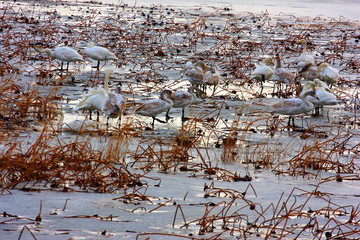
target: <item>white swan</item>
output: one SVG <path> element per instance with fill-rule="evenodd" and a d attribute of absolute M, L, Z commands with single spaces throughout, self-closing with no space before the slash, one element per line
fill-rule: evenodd
<path fill-rule="evenodd" d="M 72 121 L 68 123 L 64 123 L 64 111 L 60 110 L 54 110 L 55 114 L 59 114 L 60 115 L 60 119 L 58 125 L 58 131 L 71 132 L 77 133 L 84 132 L 89 132 L 98 131 L 98 124 L 100 124 L 93 121 L 85 119 L 77 119 Z"/>
<path fill-rule="evenodd" d="M 260 82 L 261 92 L 260 90 L 260 95 L 262 94 L 263 88 L 263 82 L 270 79 L 273 76 L 274 72 L 273 67 L 272 69 L 273 64 L 273 60 L 270 58 L 266 58 L 260 63 L 262 64 L 257 65 L 255 69 L 252 73 L 251 76 L 251 78 L 256 80 Z"/>
<path fill-rule="evenodd" d="M 307 99 L 314 104 L 315 108 L 315 115 L 319 115 L 320 111 L 320 107 L 321 108 L 326 105 L 335 105 L 339 103 L 340 102 L 335 95 L 321 85 L 320 81 L 313 82 L 309 81 L 307 82 L 306 82 L 301 93 L 300 92 L 300 97 L 302 96 L 308 91 L 315 88 L 315 92 L 317 97 L 316 98 L 312 96 L 307 96 Z"/>
<path fill-rule="evenodd" d="M 304 67 L 309 65 L 309 64 L 314 66 L 315 65 L 315 61 L 313 57 L 311 55 L 307 54 L 307 43 L 305 39 L 301 39 L 300 42 L 301 43 L 303 44 L 303 50 L 299 57 L 298 56 L 297 63 L 297 68 L 299 73 L 302 72 Z"/>
<path fill-rule="evenodd" d="M 38 48 L 40 47 L 34 46 L 33 47 L 36 51 L 40 53 L 44 53 L 48 54 L 51 58 L 57 59 L 61 61 L 61 73 L 63 70 L 63 63 L 66 62 L 67 62 L 67 66 L 66 70 L 68 71 L 69 65 L 70 62 L 81 61 L 83 61 L 83 57 L 75 50 L 69 47 L 57 47 L 53 50 L 52 50 L 48 48 L 42 49 Z"/>
<path fill-rule="evenodd" d="M 189 106 L 195 102 L 196 102 L 197 98 L 197 94 L 200 96 L 204 97 L 204 92 L 199 89 L 199 88 L 194 86 L 190 86 L 187 90 L 178 90 L 173 93 L 173 108 L 182 108 L 182 121 L 186 120 L 185 119 L 185 107 Z M 170 109 L 169 109 L 166 114 L 167 119 L 169 119 L 169 113 Z"/>
<path fill-rule="evenodd" d="M 299 98 L 284 99 L 280 101 L 273 105 L 274 110 L 271 112 L 272 114 L 276 113 L 284 115 L 289 115 L 289 120 L 288 124 L 290 127 L 290 121 L 292 118 L 293 127 L 295 127 L 294 120 L 293 116 L 296 115 L 302 114 L 313 110 L 314 109 L 314 105 L 305 97 L 310 96 L 312 96 L 316 98 L 316 94 L 315 91 L 311 90 L 306 92 Z"/>
<path fill-rule="evenodd" d="M 318 79 L 313 80 L 316 85 L 316 86 L 321 87 L 323 87 L 326 91 L 331 92 L 330 88 L 329 87 L 325 82 L 320 80 L 321 79 L 316 78 Z"/>
<path fill-rule="evenodd" d="M 172 102 L 173 95 L 171 91 L 169 90 L 165 90 L 161 92 L 160 99 L 153 99 L 148 101 L 144 103 L 139 107 L 135 110 L 135 113 L 140 115 L 143 116 L 148 116 L 153 118 L 152 124 L 151 124 L 154 129 L 154 123 L 156 119 L 158 121 L 164 123 L 166 122 L 156 118 L 156 116 L 170 109 L 173 105 L 173 100 Z"/>
<path fill-rule="evenodd" d="M 104 88 L 98 87 L 97 89 L 93 89 L 91 90 L 85 95 L 83 97 L 80 101 L 74 108 L 75 111 L 84 110 L 89 110 L 90 114 L 89 118 L 90 118 L 91 121 L 91 115 L 92 111 L 97 111 L 97 121 L 99 121 L 99 117 L 100 111 L 102 111 L 106 102 L 108 98 L 109 89 L 108 88 L 109 77 L 112 71 L 111 70 L 107 70 L 105 76 L 104 84 Z"/>
<path fill-rule="evenodd" d="M 318 72 L 321 79 L 331 86 L 336 83 L 339 78 L 339 70 L 328 65 L 330 64 L 327 63 L 321 63 L 318 67 Z"/>
<path fill-rule="evenodd" d="M 117 58 L 112 52 L 105 48 L 100 46 L 94 46 L 94 43 L 90 43 L 88 48 L 85 49 L 84 53 L 89 57 L 93 59 L 98 61 L 97 68 L 97 70 L 99 70 L 100 64 L 101 61 L 112 60 L 117 60 Z"/>

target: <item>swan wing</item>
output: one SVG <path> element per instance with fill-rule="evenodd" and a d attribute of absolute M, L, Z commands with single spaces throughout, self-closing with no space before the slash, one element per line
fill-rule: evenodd
<path fill-rule="evenodd" d="M 115 55 L 107 49 L 103 47 L 97 46 L 93 46 L 95 47 L 86 48 L 84 52 L 87 56 L 91 58 L 99 61 L 110 60 L 115 60 L 117 59 Z"/>
<path fill-rule="evenodd" d="M 87 94 L 83 96 L 83 97 L 80 101 L 75 107 L 74 109 L 75 111 L 78 110 L 86 109 L 93 110 L 102 110 L 107 98 L 107 95 L 104 89 L 97 89 L 91 91 Z"/>
<path fill-rule="evenodd" d="M 73 61 L 83 61 L 83 57 L 75 50 L 71 48 L 65 47 L 59 47 L 54 50 L 54 54 L 56 57 L 56 58 L 61 60 L 70 62 Z"/>
<path fill-rule="evenodd" d="M 174 92 L 173 97 L 173 107 L 177 108 L 180 107 L 186 106 L 192 104 L 195 100 L 192 95 L 192 94 L 187 91 L 181 90 L 177 90 L 179 91 Z"/>
<path fill-rule="evenodd" d="M 145 103 L 139 107 L 135 110 L 135 113 L 145 116 L 155 116 L 171 108 L 173 104 L 172 103 L 169 103 L 160 99 L 154 99 Z"/>

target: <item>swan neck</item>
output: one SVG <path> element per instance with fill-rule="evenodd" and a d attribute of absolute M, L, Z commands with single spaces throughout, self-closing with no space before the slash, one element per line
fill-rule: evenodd
<path fill-rule="evenodd" d="M 311 92 L 306 92 L 301 98 L 306 104 L 306 105 L 310 107 L 314 107 L 312 102 L 310 102 L 307 98 L 307 97 L 310 93 Z"/>
<path fill-rule="evenodd" d="M 304 41 L 303 46 L 303 52 L 306 53 L 307 51 L 307 43 L 308 42 Z"/>
<path fill-rule="evenodd" d="M 188 89 L 188 91 L 191 95 L 196 97 L 195 92 L 194 94 L 194 89 L 196 92 L 196 90 L 194 86 L 190 86 Z"/>
<path fill-rule="evenodd" d="M 60 114 L 60 118 L 58 124 L 58 129 L 61 129 L 64 119 L 64 111 L 61 110 L 57 110 L 54 112 Z"/>
<path fill-rule="evenodd" d="M 47 48 L 40 50 L 40 52 L 48 54 L 50 57 L 54 57 L 54 53 L 51 49 Z"/>
<path fill-rule="evenodd" d="M 109 81 L 110 71 L 109 71 L 107 72 L 106 73 L 104 83 L 104 89 L 107 94 L 109 91 L 109 84 L 108 86 Z"/>

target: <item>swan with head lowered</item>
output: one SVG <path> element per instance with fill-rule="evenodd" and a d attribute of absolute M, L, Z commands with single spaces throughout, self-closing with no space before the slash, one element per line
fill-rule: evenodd
<path fill-rule="evenodd" d="M 91 115 L 92 111 L 97 111 L 97 121 L 99 121 L 99 117 L 100 113 L 103 109 L 108 99 L 109 89 L 108 85 L 109 79 L 109 77 L 112 71 L 111 70 L 107 70 L 105 75 L 104 86 L 103 88 L 101 87 L 96 88 L 91 90 L 86 94 L 83 97 L 80 101 L 74 108 L 75 111 L 84 110 L 88 110 L 90 115 L 89 117 L 91 121 Z"/>
<path fill-rule="evenodd" d="M 207 71 L 205 73 L 203 78 L 204 86 L 204 90 L 206 93 L 206 89 L 208 85 L 214 87 L 213 90 L 211 97 L 212 96 L 215 94 L 215 90 L 217 86 L 220 82 L 221 78 L 220 73 L 213 67 L 209 67 Z"/>
<path fill-rule="evenodd" d="M 185 75 L 188 79 L 188 80 L 192 85 L 193 86 L 203 86 L 204 84 L 204 77 L 205 73 L 208 69 L 208 66 L 202 61 L 200 60 L 194 63 L 190 62 L 188 62 L 186 63 L 185 68 Z"/>
<path fill-rule="evenodd" d="M 102 110 L 106 114 L 107 118 L 107 126 L 109 118 L 119 118 L 119 127 L 121 124 L 121 117 L 124 111 L 126 106 L 126 102 L 124 98 L 120 93 L 121 90 L 119 86 L 118 88 L 117 86 L 116 91 L 110 91 L 108 94 L 107 98 L 103 107 Z"/>
<path fill-rule="evenodd" d="M 173 107 L 173 95 L 172 91 L 168 90 L 162 90 L 161 94 L 159 99 L 153 99 L 148 101 L 144 103 L 135 110 L 135 113 L 140 115 L 143 116 L 147 116 L 152 117 L 153 121 L 152 122 L 152 128 L 154 128 L 155 119 L 156 120 L 162 123 L 166 123 L 166 122 L 156 118 L 156 116 L 162 113 L 167 111 L 171 108 Z"/>
<path fill-rule="evenodd" d="M 268 57 L 263 60 L 262 60 L 261 64 L 257 65 L 254 71 L 252 72 L 251 77 L 251 78 L 257 80 L 259 83 L 260 81 L 260 87 L 261 89 L 259 94 L 261 97 L 263 90 L 263 82 L 273 77 L 274 72 L 272 65 L 273 67 L 273 60 L 270 58 Z"/>
<path fill-rule="evenodd" d="M 182 108 L 182 116 L 181 118 L 183 122 L 185 119 L 185 108 L 196 102 L 198 96 L 204 97 L 204 92 L 199 89 L 199 88 L 195 86 L 191 86 L 186 90 L 178 90 L 173 93 L 173 104 L 172 108 Z M 170 109 L 169 109 L 166 114 L 166 118 L 169 119 L 169 113 Z"/>
<path fill-rule="evenodd" d="M 318 67 L 318 71 L 320 79 L 326 82 L 330 87 L 334 84 L 336 83 L 339 78 L 339 70 L 333 67 L 329 66 L 329 64 L 327 63 L 321 63 Z"/>
<path fill-rule="evenodd" d="M 85 55 L 94 60 L 98 61 L 97 68 L 98 71 L 99 69 L 101 60 L 102 61 L 113 60 L 117 60 L 117 57 L 110 51 L 106 48 L 99 46 L 94 46 L 94 43 L 90 43 L 88 47 L 84 50 Z"/>
<path fill-rule="evenodd" d="M 69 47 L 57 47 L 53 50 L 52 50 L 48 48 L 41 49 L 38 47 L 37 46 L 33 46 L 33 47 L 36 51 L 40 53 L 44 53 L 48 54 L 51 58 L 57 59 L 61 61 L 61 73 L 63 70 L 63 63 L 66 62 L 67 62 L 67 66 L 66 70 L 68 71 L 69 65 L 70 62 L 83 61 L 83 57 L 75 50 Z"/>
<path fill-rule="evenodd" d="M 99 131 L 98 127 L 99 123 L 86 119 L 77 119 L 70 122 L 64 122 L 64 117 L 65 115 L 63 110 L 58 109 L 54 111 L 55 115 L 60 115 L 57 131 L 64 132 L 68 132 L 81 133 Z"/>

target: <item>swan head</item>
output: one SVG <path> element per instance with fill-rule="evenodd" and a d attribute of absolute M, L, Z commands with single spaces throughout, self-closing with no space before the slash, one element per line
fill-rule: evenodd
<path fill-rule="evenodd" d="M 319 100 L 317 96 L 315 91 L 315 87 L 313 87 L 312 90 L 310 90 L 304 93 L 303 98 L 306 98 L 307 96 L 311 96 L 317 99 L 318 100 Z"/>
<path fill-rule="evenodd" d="M 161 93 L 160 98 L 163 99 L 170 97 L 171 100 L 173 100 L 174 96 L 173 97 L 173 92 L 170 90 L 163 90 Z"/>
<path fill-rule="evenodd" d="M 199 88 L 195 86 L 191 86 L 188 91 L 196 94 L 196 97 L 203 98 L 201 99 L 205 99 L 206 95 L 206 93 Z"/>
<path fill-rule="evenodd" d="M 271 57 L 266 57 L 263 61 L 262 59 L 262 64 L 267 65 L 269 66 L 274 64 L 274 63 Z"/>
<path fill-rule="evenodd" d="M 41 49 L 37 46 L 33 45 L 32 48 L 33 46 L 34 50 L 40 53 L 41 51 Z"/>
<path fill-rule="evenodd" d="M 105 76 L 110 76 L 111 73 L 112 75 L 112 70 L 111 69 L 107 69 L 105 72 Z"/>
<path fill-rule="evenodd" d="M 317 70 L 318 70 L 319 73 L 320 71 L 323 67 L 329 67 L 329 64 L 324 62 L 319 65 Z"/>
<path fill-rule="evenodd" d="M 206 70 L 209 71 L 213 74 L 216 73 L 216 69 L 214 67 L 210 67 Z"/>
<path fill-rule="evenodd" d="M 205 73 L 209 68 L 210 67 L 206 66 L 205 62 L 201 60 L 198 61 L 194 64 L 196 67 L 200 67 Z"/>

